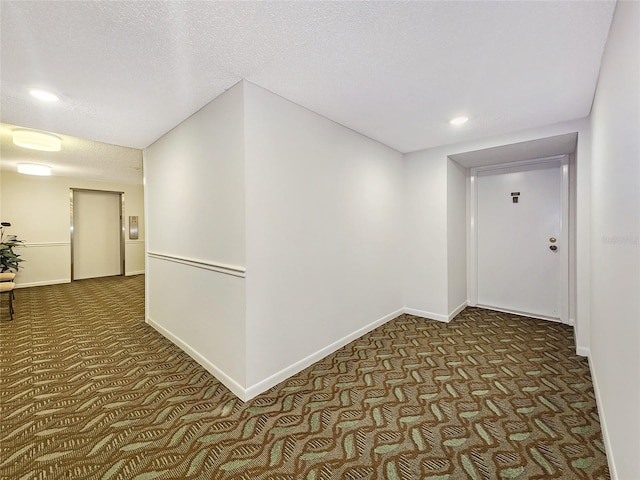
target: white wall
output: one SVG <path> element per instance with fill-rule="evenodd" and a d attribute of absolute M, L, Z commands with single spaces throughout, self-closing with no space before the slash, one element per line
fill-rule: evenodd
<path fill-rule="evenodd" d="M 23 175 L 14 172 L 2 171 L 0 200 L 2 221 L 8 221 L 13 224 L 6 232 L 25 240 L 26 246 L 20 251 L 24 261 L 16 279 L 19 287 L 70 282 L 70 188 L 80 188 L 113 191 L 123 191 L 125 195 L 125 219 L 130 215 L 138 215 L 141 222 L 144 218 L 143 193 L 143 185 L 137 185 L 95 181 L 76 178 L 55 176 L 43 177 Z M 139 240 L 130 240 L 126 236 L 125 247 L 125 270 L 127 275 L 144 273 L 144 229 L 140 230 Z"/>
<path fill-rule="evenodd" d="M 400 313 L 403 305 L 400 256 L 402 237 L 402 154 L 250 83 L 245 83 L 247 197 L 247 384 L 252 394 L 265 389 L 326 355 L 345 343 Z"/>
<path fill-rule="evenodd" d="M 148 247 L 149 252 L 176 254 L 193 259 L 239 266 L 243 266 L 245 262 L 244 174 L 243 85 L 238 83 L 162 137 L 145 150 L 145 179 L 148 189 L 147 196 L 150 207 L 147 216 L 149 232 Z"/>
<path fill-rule="evenodd" d="M 404 305 L 409 313 L 440 320 L 446 320 L 448 316 L 447 245 L 447 158 L 438 151 L 426 150 L 405 155 L 404 162 L 404 222 L 402 244 L 404 274 L 403 279 Z"/>
<path fill-rule="evenodd" d="M 245 383 L 245 314 L 244 307 L 245 221 L 243 84 L 239 83 L 217 98 L 146 149 L 144 153 L 145 188 L 147 207 L 147 321 L 183 348 L 241 397 Z"/>
<path fill-rule="evenodd" d="M 403 244 L 405 257 L 405 306 L 409 311 L 426 317 L 445 321 L 449 319 L 458 301 L 463 287 L 466 283 L 466 270 L 454 264 L 458 254 L 465 255 L 465 249 L 459 239 L 460 224 L 455 223 L 466 210 L 458 203 L 460 183 L 462 172 L 449 164 L 448 156 L 539 139 L 578 131 L 578 144 L 576 154 L 576 228 L 577 232 L 576 271 L 576 289 L 579 300 L 576 311 L 576 341 L 583 354 L 587 351 L 589 343 L 589 249 L 590 129 L 588 119 L 581 119 L 522 131 L 405 154 L 405 227 Z"/>
<path fill-rule="evenodd" d="M 200 362 L 241 398 L 249 399 L 403 311 L 400 258 L 402 201 L 402 154 L 244 81 L 223 94 L 145 150 L 148 246 L 147 263 L 147 321 Z"/>
<path fill-rule="evenodd" d="M 468 202 L 467 191 L 467 177 L 466 170 L 454 161 L 447 159 L 447 231 L 448 235 L 447 248 L 447 256 L 448 270 L 447 274 L 448 290 L 448 319 L 463 309 L 467 303 L 467 206 Z"/>
<path fill-rule="evenodd" d="M 579 133 L 576 166 L 577 239 L 578 347 L 588 348 L 588 301 L 589 269 L 588 231 L 589 217 L 589 122 L 584 119 L 404 155 L 249 83 L 242 82 L 146 149 L 145 162 L 149 211 L 149 321 L 183 347 L 245 399 L 259 393 L 404 310 L 422 316 L 447 321 L 466 300 L 466 172 L 447 157 L 451 155 L 574 132 Z M 174 315 L 195 304 L 202 307 L 189 315 L 193 330 L 171 318 L 170 308 L 155 308 L 167 300 L 161 283 L 177 277 L 187 284 L 204 281 L 188 272 L 200 265 L 228 267 L 247 275 L 245 282 L 230 277 L 223 288 L 219 271 L 211 282 L 207 299 L 186 293 Z M 179 262 L 179 272 L 158 266 L 168 260 L 157 253 Z M 206 311 L 222 302 L 233 302 L 219 312 L 213 319 Z"/>
<path fill-rule="evenodd" d="M 164 259 L 150 257 L 148 261 L 147 282 L 147 322 L 183 349 L 241 398 L 244 398 L 245 358 L 245 278 L 178 263 Z"/>
<path fill-rule="evenodd" d="M 592 132 L 591 235 L 591 364 L 599 401 L 599 414 L 605 430 L 609 460 L 615 477 L 622 480 L 638 478 L 640 470 L 640 212 L 640 2 L 618 2 L 605 51 L 591 117 Z"/>

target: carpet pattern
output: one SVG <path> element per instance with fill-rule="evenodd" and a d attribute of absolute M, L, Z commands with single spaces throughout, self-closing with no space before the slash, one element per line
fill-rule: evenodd
<path fill-rule="evenodd" d="M 15 321 L 9 321 L 5 304 L 0 311 L 0 479 L 254 479 L 287 480 L 372 479 L 433 480 L 476 479 L 609 479 L 609 475 L 587 360 L 574 355 L 573 329 L 563 325 L 469 307 L 448 325 L 403 314 L 245 404 L 188 356 L 145 323 L 144 318 L 144 276 L 85 280 L 67 284 L 17 290 Z"/>

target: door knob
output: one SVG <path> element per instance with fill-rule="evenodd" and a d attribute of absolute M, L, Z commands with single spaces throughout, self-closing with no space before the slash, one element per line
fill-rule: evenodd
<path fill-rule="evenodd" d="M 549 250 L 555 251 L 557 250 L 557 246 L 556 245 L 552 245 L 548 247 L 551 249 Z"/>

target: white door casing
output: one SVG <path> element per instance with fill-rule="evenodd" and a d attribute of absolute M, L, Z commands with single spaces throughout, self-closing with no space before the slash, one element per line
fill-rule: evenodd
<path fill-rule="evenodd" d="M 568 157 L 564 155 L 536 160 L 470 169 L 470 201 L 469 304 L 482 307 L 568 323 L 569 246 L 568 241 Z M 518 198 L 517 203 L 512 202 L 514 196 Z M 558 248 L 554 251 L 550 250 L 551 245 Z"/>

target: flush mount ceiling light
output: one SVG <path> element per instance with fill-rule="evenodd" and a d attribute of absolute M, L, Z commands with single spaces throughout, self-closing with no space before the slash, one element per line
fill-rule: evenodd
<path fill-rule="evenodd" d="M 452 125 L 456 125 L 457 126 L 461 125 L 465 123 L 469 120 L 469 118 L 465 116 L 460 116 L 452 119 L 448 122 Z"/>
<path fill-rule="evenodd" d="M 39 164 L 19 163 L 17 166 L 18 173 L 30 175 L 47 176 L 51 176 L 51 167 L 44 165 Z"/>
<path fill-rule="evenodd" d="M 13 143 L 24 148 L 43 151 L 61 151 L 61 139 L 54 135 L 47 133 L 38 131 L 21 129 L 17 129 L 12 131 L 13 139 Z"/>
<path fill-rule="evenodd" d="M 31 89 L 29 92 L 32 96 L 39 100 L 46 102 L 55 102 L 59 100 L 59 97 L 53 93 L 45 90 L 39 89 Z"/>

